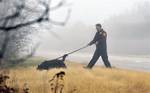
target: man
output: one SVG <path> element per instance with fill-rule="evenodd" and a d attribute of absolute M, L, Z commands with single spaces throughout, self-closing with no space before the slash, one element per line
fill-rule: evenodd
<path fill-rule="evenodd" d="M 102 28 L 101 24 L 96 24 L 96 27 L 97 31 L 94 38 L 88 45 L 90 45 L 90 46 L 94 44 L 96 44 L 96 49 L 94 54 L 93 57 L 90 62 L 87 66 L 87 68 L 91 68 L 90 69 L 94 66 L 96 62 L 99 58 L 101 56 L 104 63 L 107 68 L 111 68 L 111 65 L 108 59 L 107 52 L 107 46 L 106 42 L 107 34 Z"/>

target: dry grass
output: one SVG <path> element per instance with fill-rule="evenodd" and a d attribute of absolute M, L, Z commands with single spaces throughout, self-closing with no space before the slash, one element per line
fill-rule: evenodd
<path fill-rule="evenodd" d="M 21 88 L 23 87 L 25 83 L 27 83 L 30 90 L 30 93 L 51 93 L 50 91 L 51 87 L 49 82 L 48 81 L 57 73 L 61 71 L 64 71 L 66 74 L 64 80 L 64 86 L 63 93 L 150 93 L 150 73 L 138 72 L 126 70 L 116 69 L 117 68 L 112 69 L 108 69 L 101 67 L 96 67 L 92 70 L 84 69 L 83 70 L 82 65 L 78 64 L 68 64 L 68 69 L 55 69 L 47 71 L 38 71 L 34 68 L 36 67 L 23 68 L 19 68 L 15 69 L 9 71 L 10 80 L 8 80 L 7 84 L 10 86 L 18 86 Z M 14 81 L 16 82 L 11 82 Z"/>

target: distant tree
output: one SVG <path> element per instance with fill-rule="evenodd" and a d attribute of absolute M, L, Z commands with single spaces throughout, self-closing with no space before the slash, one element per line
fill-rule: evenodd
<path fill-rule="evenodd" d="M 37 32 L 36 27 L 40 26 L 41 28 L 42 24 L 50 24 L 61 25 L 65 25 L 68 20 L 70 15 L 70 11 L 68 11 L 68 14 L 63 22 L 58 22 L 51 19 L 50 15 L 51 11 L 54 11 L 62 7 L 67 4 L 66 3 L 65 0 L 62 0 L 58 2 L 58 4 L 53 7 L 51 7 L 51 1 L 53 0 L 0 0 L 0 62 L 1 66 L 7 64 L 15 64 L 21 62 L 25 60 L 33 55 L 38 45 L 32 46 L 32 40 L 31 42 L 32 34 Z M 24 55 L 21 54 L 19 53 L 24 53 Z"/>

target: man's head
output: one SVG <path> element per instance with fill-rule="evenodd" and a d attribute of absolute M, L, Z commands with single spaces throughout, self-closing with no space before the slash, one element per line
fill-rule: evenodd
<path fill-rule="evenodd" d="M 96 27 L 97 31 L 101 31 L 102 26 L 100 25 L 102 24 L 96 24 Z"/>

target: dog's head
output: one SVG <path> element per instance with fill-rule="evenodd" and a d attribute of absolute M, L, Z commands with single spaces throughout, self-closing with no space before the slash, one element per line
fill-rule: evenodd
<path fill-rule="evenodd" d="M 37 66 L 37 70 L 43 70 L 44 68 L 43 62 Z"/>
<path fill-rule="evenodd" d="M 50 65 L 51 67 L 50 63 L 51 65 L 51 61 L 47 61 L 47 60 L 43 62 L 37 66 L 37 69 L 40 70 L 48 70 L 49 68 Z"/>
<path fill-rule="evenodd" d="M 36 69 L 39 70 L 41 69 L 39 64 Z"/>

